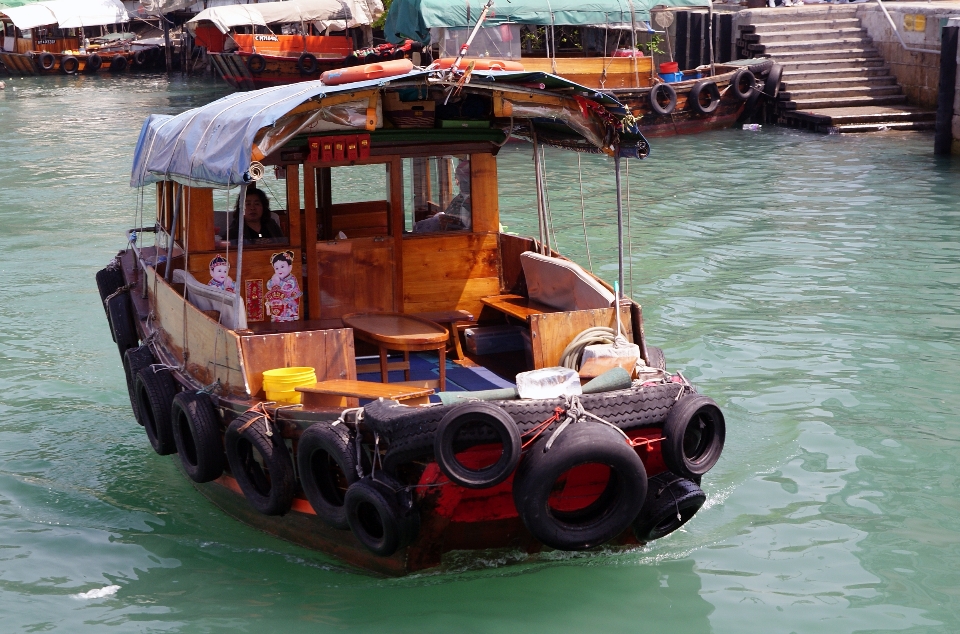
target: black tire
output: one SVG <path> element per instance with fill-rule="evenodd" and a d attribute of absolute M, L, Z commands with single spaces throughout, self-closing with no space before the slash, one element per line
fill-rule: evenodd
<path fill-rule="evenodd" d="M 772 101 L 775 101 L 779 94 L 783 70 L 782 66 L 778 64 L 774 64 L 771 68 L 765 80 L 763 92 L 766 97 Z"/>
<path fill-rule="evenodd" d="M 128 291 L 124 291 L 110 298 L 106 303 L 108 318 L 112 336 L 118 347 L 121 359 L 128 349 L 138 347 L 139 341 L 134 323 L 133 310 Z"/>
<path fill-rule="evenodd" d="M 722 452 L 725 436 L 725 422 L 721 410 L 711 398 L 693 393 L 682 396 L 670 411 L 663 429 L 662 452 L 665 464 L 673 472 L 684 477 L 692 478 L 707 473 L 717 462 Z"/>
<path fill-rule="evenodd" d="M 730 88 L 733 94 L 738 100 L 743 101 L 748 100 L 755 90 L 756 78 L 752 72 L 748 69 L 742 68 L 735 73 L 730 82 Z"/>
<path fill-rule="evenodd" d="M 379 435 L 387 444 L 387 451 L 383 458 L 383 467 L 389 473 L 395 475 L 398 467 L 411 461 L 423 458 L 432 460 L 435 433 L 440 422 L 452 406 L 417 408 L 401 405 L 393 401 L 384 400 L 371 403 L 364 408 L 364 424 Z"/>
<path fill-rule="evenodd" d="M 325 421 L 310 426 L 300 437 L 297 452 L 297 461 L 302 488 L 313 509 L 322 520 L 332 527 L 345 530 L 350 528 L 344 501 L 347 489 L 360 479 L 357 470 L 357 455 L 348 429 L 342 424 L 335 427 Z"/>
<path fill-rule="evenodd" d="M 751 95 L 747 100 L 741 113 L 738 119 L 738 123 L 749 121 L 752 119 L 758 108 L 760 100 L 763 96 L 763 91 L 755 89 Z"/>
<path fill-rule="evenodd" d="M 704 80 L 696 83 L 691 89 L 687 101 L 690 108 L 695 112 L 702 115 L 707 115 L 713 113 L 718 107 L 720 102 L 721 96 L 719 89 L 714 81 L 710 80 Z M 700 100 L 705 96 L 710 99 L 706 105 Z"/>
<path fill-rule="evenodd" d="M 317 59 L 313 54 L 305 52 L 299 56 L 297 63 L 297 67 L 301 75 L 313 75 L 318 71 L 319 67 Z"/>
<path fill-rule="evenodd" d="M 563 431 L 549 451 L 543 452 L 548 438 L 542 438 L 531 448 L 517 470 L 513 487 L 515 505 L 527 529 L 544 544 L 560 550 L 581 550 L 598 546 L 612 539 L 629 527 L 640 511 L 646 495 L 647 481 L 644 465 L 636 453 L 615 430 L 600 424 L 580 423 Z M 558 511 L 550 507 L 549 498 L 561 476 L 574 467 L 591 463 L 605 464 L 611 468 L 609 481 L 601 495 L 586 507 L 573 511 Z"/>
<path fill-rule="evenodd" d="M 231 422 L 226 431 L 225 438 L 226 455 L 233 475 L 247 499 L 254 508 L 265 515 L 283 515 L 290 510 L 296 488 L 293 464 L 290 454 L 278 431 L 271 425 L 272 436 L 266 433 L 267 422 L 262 414 L 255 412 L 247 412 Z"/>
<path fill-rule="evenodd" d="M 672 473 L 667 472 L 650 478 L 645 502 L 633 525 L 634 534 L 639 541 L 646 542 L 661 538 L 677 530 L 693 517 L 706 501 L 706 495 L 697 484 Z"/>
<path fill-rule="evenodd" d="M 224 466 L 224 452 L 217 415 L 209 396 L 192 392 L 181 392 L 173 398 L 171 410 L 171 425 L 176 448 L 184 470 L 193 481 L 202 483 L 214 480 L 222 474 Z"/>
<path fill-rule="evenodd" d="M 667 83 L 658 83 L 651 88 L 649 98 L 650 106 L 652 111 L 659 115 L 670 115 L 674 110 L 677 103 L 677 95 L 675 89 Z M 666 104 L 661 104 L 661 93 L 666 100 Z"/>
<path fill-rule="evenodd" d="M 140 411 L 135 390 L 137 376 L 141 370 L 148 367 L 156 362 L 156 361 L 149 347 L 145 345 L 140 347 L 128 349 L 124 354 L 123 359 L 123 364 L 131 405 L 135 418 L 139 425 L 145 426 L 144 417 Z"/>
<path fill-rule="evenodd" d="M 419 514 L 413 506 L 411 497 L 397 482 L 383 474 L 378 474 L 376 479 L 365 477 L 352 484 L 345 495 L 345 506 L 348 523 L 356 538 L 373 553 L 382 556 L 390 556 L 399 549 L 413 542 L 417 535 L 420 523 Z"/>
<path fill-rule="evenodd" d="M 511 417 L 498 406 L 485 402 L 471 402 L 458 405 L 449 411 L 440 422 L 434 438 L 434 453 L 440 469 L 451 481 L 464 487 L 475 489 L 489 488 L 505 480 L 515 469 L 520 459 L 521 447 L 520 435 L 516 425 Z M 471 426 L 478 427 L 477 431 L 484 435 L 483 428 L 489 428 L 502 445 L 502 453 L 496 463 L 480 469 L 471 469 L 462 464 L 457 458 L 456 453 L 468 447 L 459 447 L 460 432 Z M 477 444 L 485 444 L 488 440 L 482 439 Z"/>
<path fill-rule="evenodd" d="M 56 65 L 56 57 L 52 53 L 48 52 L 42 52 L 38 57 L 37 61 L 41 69 L 45 71 L 49 71 L 54 69 Z"/>
<path fill-rule="evenodd" d="M 125 71 L 127 68 L 129 63 L 126 57 L 122 55 L 116 55 L 111 60 L 109 68 L 110 72 L 117 73 Z"/>
<path fill-rule="evenodd" d="M 248 58 L 247 63 L 248 70 L 254 75 L 258 75 L 264 71 L 266 67 L 266 60 L 262 55 L 255 53 Z"/>
<path fill-rule="evenodd" d="M 168 370 L 155 371 L 150 367 L 145 367 L 138 372 L 135 384 L 135 394 L 137 401 L 137 408 L 141 415 L 147 436 L 156 453 L 160 455 L 168 455 L 176 452 L 176 445 L 173 436 L 171 422 L 171 406 L 177 390 L 176 385 Z"/>
<path fill-rule="evenodd" d="M 125 285 L 125 281 L 123 273 L 119 265 L 111 264 L 97 272 L 95 277 L 102 304 L 106 315 L 109 319 L 109 314 L 104 303 L 107 297 L 113 294 L 116 290 Z"/>
<path fill-rule="evenodd" d="M 133 58 L 133 62 L 135 66 L 139 67 L 143 67 L 146 62 L 146 54 L 144 50 L 139 50 L 134 53 Z"/>
<path fill-rule="evenodd" d="M 646 366 L 666 370 L 666 365 L 665 356 L 663 350 L 658 347 L 647 345 L 647 354 L 648 358 L 646 362 Z"/>
<path fill-rule="evenodd" d="M 746 67 L 757 77 L 760 77 L 766 74 L 774 64 L 773 59 L 767 58 Z"/>
<path fill-rule="evenodd" d="M 79 61 L 76 57 L 68 55 L 61 58 L 59 67 L 62 73 L 70 75 L 77 74 L 79 67 Z"/>
<path fill-rule="evenodd" d="M 100 55 L 95 52 L 87 57 L 84 73 L 96 73 L 102 66 L 103 61 Z"/>

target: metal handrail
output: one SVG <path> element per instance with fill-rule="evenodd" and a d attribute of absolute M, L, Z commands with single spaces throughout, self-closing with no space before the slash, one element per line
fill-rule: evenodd
<path fill-rule="evenodd" d="M 887 19 L 893 31 L 900 43 L 903 49 L 907 51 L 923 53 L 940 54 L 941 50 L 925 49 L 915 47 L 911 47 L 907 45 L 900 34 L 897 26 L 881 0 L 876 0 Z"/>

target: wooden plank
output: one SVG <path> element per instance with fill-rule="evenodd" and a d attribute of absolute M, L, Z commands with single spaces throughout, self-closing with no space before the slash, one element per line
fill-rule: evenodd
<path fill-rule="evenodd" d="M 526 321 L 532 315 L 545 313 L 562 312 L 554 308 L 541 304 L 523 296 L 512 294 L 508 294 L 482 298 L 482 303 L 498 311 L 518 319 Z"/>
<path fill-rule="evenodd" d="M 472 231 L 477 232 L 491 232 L 495 233 L 499 231 L 499 198 L 496 160 L 492 154 L 486 153 L 471 154 L 470 174 L 471 178 L 470 190 L 472 218 Z"/>
<path fill-rule="evenodd" d="M 287 206 L 290 242 L 291 246 L 298 247 L 303 244 L 302 225 L 302 207 L 300 199 L 300 166 L 297 164 L 290 164 L 285 167 L 286 172 L 285 177 L 286 186 Z"/>
<path fill-rule="evenodd" d="M 317 244 L 315 251 L 317 255 L 320 291 L 322 295 L 322 312 L 326 318 L 338 317 L 352 312 L 392 312 L 394 304 L 393 277 L 393 239 L 373 237 L 323 242 Z"/>
<path fill-rule="evenodd" d="M 393 238 L 394 256 L 393 283 L 393 312 L 402 312 L 404 282 L 403 281 L 403 269 L 404 265 L 402 241 L 404 228 L 404 186 L 403 163 L 401 157 L 393 156 L 387 166 L 387 181 L 388 189 L 387 196 L 390 202 L 389 213 L 389 224 L 388 229 Z"/>
<path fill-rule="evenodd" d="M 421 284 L 415 293 L 408 291 L 404 298 L 404 313 L 418 313 L 451 309 L 460 310 L 465 310 L 473 314 L 479 314 L 482 307 L 482 298 L 499 293 L 500 278 L 492 277 L 459 281 L 455 284 L 440 282 L 429 284 Z"/>
<path fill-rule="evenodd" d="M 213 190 L 209 188 L 200 188 L 183 186 L 182 189 L 181 214 L 188 229 L 188 238 L 187 247 L 190 252 L 199 251 L 209 251 L 214 249 L 214 239 L 216 231 L 214 224 L 214 213 Z"/>
<path fill-rule="evenodd" d="M 251 394 L 262 398 L 263 372 L 270 369 L 286 367 L 313 367 L 319 380 L 353 378 L 352 341 L 346 328 L 333 330 L 307 331 L 253 335 L 245 335 L 240 338 Z"/>
<path fill-rule="evenodd" d="M 558 312 L 530 315 L 531 340 L 535 369 L 558 366 L 561 355 L 565 347 L 581 332 L 589 328 L 601 326 L 616 328 L 616 316 L 613 308 L 580 311 Z M 632 341 L 631 315 L 629 307 L 621 307 L 621 318 L 625 336 Z"/>
<path fill-rule="evenodd" d="M 608 89 L 617 88 L 640 87 L 650 85 L 650 75 L 652 67 L 652 57 L 636 58 L 636 68 L 632 58 L 591 57 L 576 57 L 574 58 L 556 58 L 556 72 L 554 73 L 552 60 L 548 58 L 522 58 L 522 63 L 526 71 L 537 71 L 556 74 L 586 86 L 596 88 L 603 87 Z M 639 85 L 636 79 L 639 74 Z"/>
<path fill-rule="evenodd" d="M 404 283 L 403 312 L 410 313 L 452 310 L 464 310 L 477 315 L 481 307 L 480 298 L 499 293 L 500 278 L 497 234 L 456 233 L 451 235 L 407 236 L 403 241 L 403 279 Z"/>
<path fill-rule="evenodd" d="M 303 245 L 306 255 L 307 266 L 306 275 L 307 282 L 306 289 L 309 319 L 321 319 L 321 305 L 320 274 L 317 251 L 315 246 L 317 239 L 317 206 L 316 169 L 305 165 L 304 172 L 304 194 L 305 202 L 304 225 L 305 239 Z"/>
<path fill-rule="evenodd" d="M 521 263 L 520 254 L 527 251 L 535 251 L 535 242 L 531 239 L 505 234 L 499 235 L 501 282 L 501 289 L 503 293 L 526 295 L 527 289 Z"/>

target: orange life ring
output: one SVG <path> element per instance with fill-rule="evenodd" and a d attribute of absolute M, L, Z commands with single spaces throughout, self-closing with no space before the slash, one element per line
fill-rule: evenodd
<path fill-rule="evenodd" d="M 524 66 L 519 62 L 499 59 L 484 58 L 480 59 L 463 59 L 458 66 L 459 69 L 465 69 L 470 62 L 474 63 L 474 70 L 480 70 L 484 71 L 488 70 L 499 71 L 525 71 Z M 455 58 L 442 58 L 437 61 L 437 68 L 444 70 L 450 68 L 455 60 Z"/>
<path fill-rule="evenodd" d="M 327 71 L 321 74 L 320 79 L 325 85 L 337 85 L 355 82 L 396 76 L 409 73 L 414 67 L 413 63 L 407 59 L 396 60 L 374 63 L 353 67 Z"/>

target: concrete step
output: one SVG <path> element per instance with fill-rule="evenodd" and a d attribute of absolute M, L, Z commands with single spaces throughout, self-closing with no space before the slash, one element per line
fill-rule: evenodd
<path fill-rule="evenodd" d="M 747 23 L 758 26 L 803 21 L 814 21 L 856 18 L 859 7 L 857 4 L 846 4 L 842 5 L 807 5 L 799 7 L 779 7 L 741 10 L 738 14 L 741 23 Z"/>
<path fill-rule="evenodd" d="M 783 44 L 797 42 L 807 42 L 834 39 L 832 40 L 864 40 L 869 38 L 867 31 L 859 27 L 851 28 L 784 31 L 766 33 L 742 34 L 743 42 L 752 43 L 759 43 L 767 45 Z"/>
<path fill-rule="evenodd" d="M 813 61 L 842 60 L 846 62 L 853 60 L 873 60 L 883 64 L 883 59 L 876 49 L 870 48 L 854 50 L 848 48 L 846 49 L 795 51 L 782 51 L 772 56 L 778 64 L 803 63 Z"/>
<path fill-rule="evenodd" d="M 783 55 L 774 60 L 784 68 L 784 74 L 791 72 L 810 72 L 840 70 L 845 70 L 855 68 L 886 68 L 882 57 L 876 55 L 867 57 L 809 58 L 789 59 Z"/>
<path fill-rule="evenodd" d="M 849 38 L 842 38 L 815 40 L 797 41 L 769 44 L 762 43 L 758 44 L 748 44 L 747 49 L 753 51 L 770 55 L 775 57 L 779 55 L 791 55 L 797 53 L 808 53 L 844 50 L 852 52 L 860 52 L 873 48 L 873 41 L 868 37 L 853 37 Z"/>
<path fill-rule="evenodd" d="M 852 124 L 836 126 L 832 129 L 827 130 L 830 133 L 837 133 L 841 134 L 892 131 L 924 131 L 933 130 L 937 127 L 935 120 L 930 122 L 896 122 L 865 124 Z"/>
<path fill-rule="evenodd" d="M 781 80 L 782 91 L 802 91 L 814 89 L 835 89 L 861 87 L 883 87 L 896 86 L 897 82 L 895 77 L 891 75 L 885 76 L 875 76 L 871 77 L 857 76 L 833 78 L 797 79 L 792 76 Z"/>
<path fill-rule="evenodd" d="M 886 107 L 863 107 L 861 108 L 831 108 L 820 110 L 820 114 L 829 117 L 829 122 L 834 125 L 871 124 L 875 125 L 885 123 L 901 123 L 936 122 L 936 112 L 931 110 L 925 110 L 913 107 L 892 108 Z"/>
<path fill-rule="evenodd" d="M 891 95 L 889 96 L 863 96 L 839 98 L 830 98 L 798 99 L 778 102 L 778 107 L 785 110 L 791 110 L 817 108 L 872 106 L 886 106 L 906 103 L 905 95 Z"/>
<path fill-rule="evenodd" d="M 855 86 L 832 88 L 817 88 L 793 90 L 786 91 L 781 89 L 779 98 L 785 101 L 794 101 L 816 99 L 837 99 L 842 100 L 847 98 L 864 96 L 881 97 L 903 94 L 900 85 L 895 84 L 887 86 Z"/>
<path fill-rule="evenodd" d="M 765 35 L 788 31 L 808 31 L 812 30 L 825 31 L 849 28 L 861 28 L 861 21 L 857 18 L 837 18 L 824 20 L 796 21 L 774 23 L 765 23 L 752 25 L 741 25 L 741 30 L 745 33 L 753 33 Z M 747 26 L 751 27 L 748 32 L 745 28 Z"/>
<path fill-rule="evenodd" d="M 936 112 L 911 106 L 857 106 L 853 107 L 826 107 L 780 112 L 779 123 L 790 127 L 830 133 L 861 132 L 888 130 L 927 130 L 935 128 Z"/>
<path fill-rule="evenodd" d="M 890 68 L 886 66 L 851 66 L 840 68 L 831 68 L 820 70 L 808 70 L 802 67 L 794 70 L 783 70 L 783 81 L 796 81 L 819 80 L 826 82 L 845 79 L 854 77 L 861 78 L 886 77 L 890 75 Z"/>

